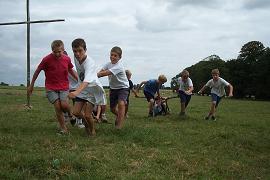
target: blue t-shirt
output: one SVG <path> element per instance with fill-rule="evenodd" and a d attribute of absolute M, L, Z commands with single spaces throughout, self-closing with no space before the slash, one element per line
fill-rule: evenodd
<path fill-rule="evenodd" d="M 145 85 L 144 87 L 144 91 L 148 92 L 149 93 L 154 96 L 156 93 L 157 92 L 159 91 L 160 87 L 160 86 L 157 80 L 155 79 L 150 79 L 152 80 L 148 80 Z"/>

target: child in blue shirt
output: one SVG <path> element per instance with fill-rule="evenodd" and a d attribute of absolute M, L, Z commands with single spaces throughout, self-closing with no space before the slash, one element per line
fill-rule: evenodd
<path fill-rule="evenodd" d="M 148 112 L 150 117 L 152 116 L 153 112 L 152 113 L 154 102 L 155 96 L 157 93 L 157 97 L 160 98 L 160 95 L 159 90 L 163 84 L 167 82 L 167 79 L 165 75 L 161 75 L 157 78 L 159 79 L 151 79 L 147 81 L 142 81 L 139 86 L 137 90 L 138 91 L 144 84 L 144 93 L 145 97 L 149 103 L 148 108 L 149 108 L 149 112 Z"/>

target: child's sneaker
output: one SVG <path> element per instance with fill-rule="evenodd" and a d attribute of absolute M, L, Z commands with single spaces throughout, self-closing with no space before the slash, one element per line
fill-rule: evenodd
<path fill-rule="evenodd" d="M 70 121 L 69 116 L 67 112 L 65 112 L 64 114 L 63 112 L 64 118 L 65 123 L 68 123 Z"/>
<path fill-rule="evenodd" d="M 75 117 L 70 117 L 70 122 L 73 127 L 75 125 L 77 120 L 76 119 Z"/>
<path fill-rule="evenodd" d="M 57 132 L 57 135 L 69 135 L 69 131 L 59 130 L 61 131 Z"/>
<path fill-rule="evenodd" d="M 76 126 L 77 124 L 78 128 L 85 128 L 84 123 L 83 125 L 82 119 L 78 119 L 77 117 Z"/>
<path fill-rule="evenodd" d="M 216 121 L 216 117 L 214 116 L 213 116 L 210 118 L 214 121 Z"/>
<path fill-rule="evenodd" d="M 108 123 L 108 121 L 105 113 L 104 113 L 102 114 L 101 115 L 101 122 L 106 123 Z"/>

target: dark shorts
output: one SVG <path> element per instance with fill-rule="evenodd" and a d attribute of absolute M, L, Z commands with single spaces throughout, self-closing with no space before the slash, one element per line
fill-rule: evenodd
<path fill-rule="evenodd" d="M 144 91 L 145 98 L 146 98 L 148 102 L 152 99 L 154 99 L 154 96 L 150 93 L 146 91 Z"/>
<path fill-rule="evenodd" d="M 129 88 L 123 88 L 121 89 L 110 89 L 110 107 L 113 108 L 117 106 L 119 100 L 120 101 L 124 101 L 125 104 L 127 104 L 127 100 L 129 92 Z"/>
<path fill-rule="evenodd" d="M 191 98 L 191 95 L 187 95 L 187 94 L 180 90 L 179 93 L 180 98 L 181 102 L 181 103 L 185 103 L 186 108 L 189 103 Z"/>
<path fill-rule="evenodd" d="M 129 101 L 130 93 L 130 89 L 127 97 L 127 105 L 129 105 Z"/>
<path fill-rule="evenodd" d="M 89 102 L 85 99 L 82 99 L 82 98 L 77 97 L 73 100 L 76 102 Z"/>
<path fill-rule="evenodd" d="M 213 93 L 211 93 L 212 102 L 215 103 L 215 107 L 217 107 L 220 102 L 222 98 L 222 97 L 219 96 Z"/>

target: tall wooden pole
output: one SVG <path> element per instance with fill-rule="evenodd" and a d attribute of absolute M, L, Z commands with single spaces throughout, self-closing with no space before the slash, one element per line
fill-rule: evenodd
<path fill-rule="evenodd" d="M 30 23 L 27 23 L 27 89 L 30 85 Z M 27 0 L 26 7 L 27 5 L 26 9 L 27 7 L 27 22 L 31 21 L 30 20 L 29 4 L 29 0 Z M 27 106 L 30 107 L 30 96 L 27 92 Z"/>
<path fill-rule="evenodd" d="M 14 25 L 23 24 L 27 24 L 27 45 L 26 49 L 27 53 L 27 89 L 30 85 L 30 26 L 31 24 L 40 23 L 48 23 L 53 22 L 66 21 L 63 19 L 45 20 L 30 21 L 29 1 L 30 0 L 26 0 L 26 3 L 27 17 L 26 21 L 18 22 L 12 22 L 0 23 L 0 26 L 5 25 Z M 30 96 L 27 92 L 27 103 L 26 105 L 29 109 L 30 107 Z"/>

